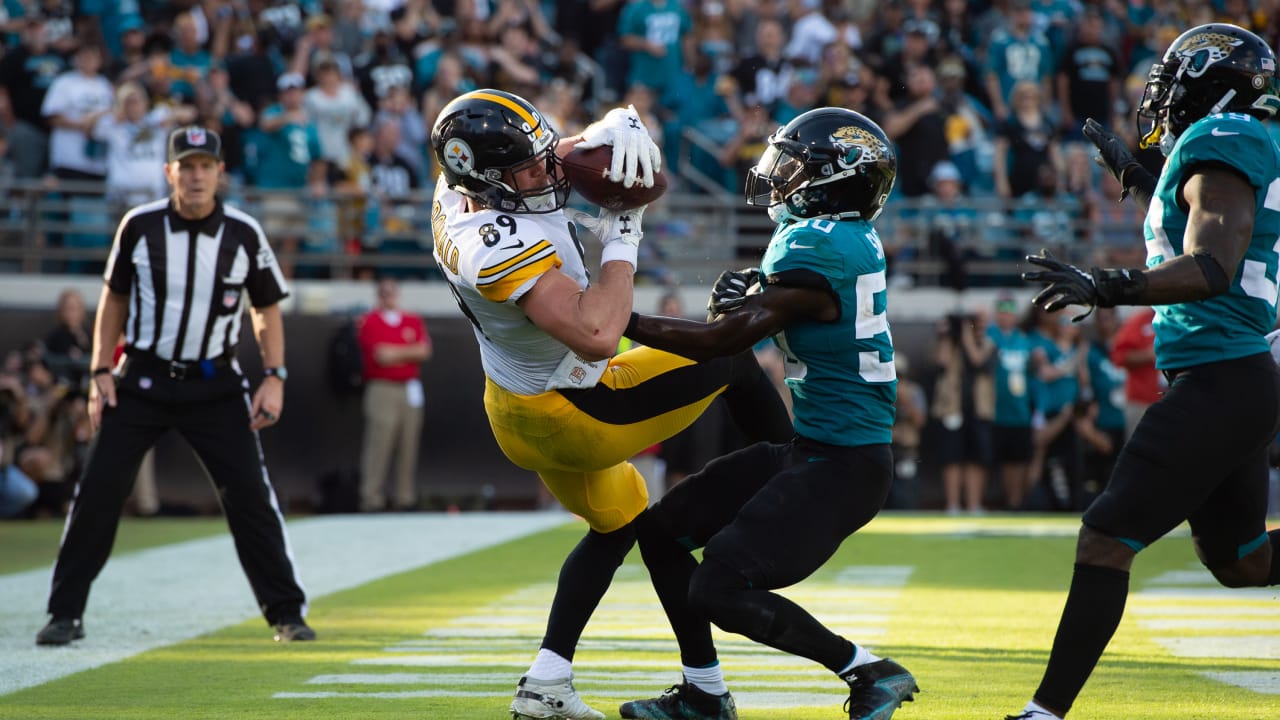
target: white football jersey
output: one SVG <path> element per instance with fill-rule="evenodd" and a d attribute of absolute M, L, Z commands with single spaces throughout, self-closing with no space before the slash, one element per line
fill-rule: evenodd
<path fill-rule="evenodd" d="M 464 196 L 448 188 L 443 177 L 437 179 L 432 215 L 435 259 L 473 325 L 480 349 L 484 372 L 494 383 L 516 394 L 533 395 L 547 391 L 549 381 L 570 352 L 568 347 L 531 323 L 517 302 L 544 273 L 556 267 L 585 289 L 589 281 L 582 250 L 568 217 L 561 211 L 542 214 L 510 214 L 488 209 L 468 213 Z"/>

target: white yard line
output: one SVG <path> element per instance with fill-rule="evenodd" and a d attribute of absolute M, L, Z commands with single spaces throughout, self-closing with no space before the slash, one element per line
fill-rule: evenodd
<path fill-rule="evenodd" d="M 44 622 L 51 571 L 39 570 L 0 576 L 0 695 L 120 660 L 159 647 L 176 643 L 260 616 L 229 536 L 225 535 L 149 549 L 112 558 L 94 584 L 85 616 L 86 638 L 63 648 L 35 647 L 34 635 Z M 318 597 L 508 541 L 566 523 L 570 516 L 559 512 L 505 513 L 423 514 L 313 517 L 287 523 L 297 570 L 313 605 Z M 271 630 L 263 623 L 263 642 L 271 642 Z M 322 625 L 315 628 L 323 640 L 325 630 Z"/>
<path fill-rule="evenodd" d="M 425 629 L 422 635 L 383 649 L 383 655 L 353 660 L 353 672 L 317 675 L 305 681 L 304 686 L 276 692 L 273 697 L 283 700 L 338 698 L 350 699 L 475 698 L 510 697 L 518 677 L 534 656 L 545 625 L 545 613 L 555 591 L 554 583 L 533 583 L 440 626 Z M 647 576 L 636 566 L 622 566 L 592 619 L 578 648 L 577 688 L 589 701 L 631 699 L 653 695 L 679 681 L 678 649 Z M 728 682 L 740 707 L 760 709 L 837 706 L 847 697 L 848 688 L 810 660 L 782 653 L 716 629 L 717 648 Z M 782 592 L 855 641 L 875 643 L 886 636 L 895 605 L 914 570 L 913 566 L 851 566 L 840 569 L 832 579 L 810 580 Z M 616 657 L 619 651 L 641 657 Z"/>
<path fill-rule="evenodd" d="M 1280 660 L 1280 610 L 1271 603 L 1278 595 L 1276 588 L 1229 589 L 1221 586 L 1209 572 L 1197 563 L 1184 568 L 1165 572 L 1147 582 L 1131 599 L 1131 610 L 1139 625 L 1153 634 L 1153 640 L 1173 656 L 1184 658 L 1262 660 Z M 1205 672 L 1202 676 L 1246 690 L 1264 694 L 1280 695 L 1280 671 Z M 1210 634 L 1230 631 L 1240 631 L 1229 635 Z"/>

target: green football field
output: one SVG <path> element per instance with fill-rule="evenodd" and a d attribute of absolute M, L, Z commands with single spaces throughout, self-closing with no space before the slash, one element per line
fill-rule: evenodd
<path fill-rule="evenodd" d="M 413 718 L 504 719 L 514 684 L 537 650 L 560 562 L 586 528 L 567 516 L 530 513 L 406 519 L 383 516 L 346 521 L 291 517 L 290 530 L 303 579 L 341 588 L 343 574 L 375 579 L 311 597 L 310 621 L 321 637 L 312 644 L 277 645 L 254 609 L 220 520 L 127 521 L 86 614 L 88 638 L 66 649 L 32 647 L 61 526 L 51 523 L 0 523 L 0 718 L 82 720 Z M 916 675 L 923 692 L 894 715 L 899 720 L 996 719 L 1021 708 L 1038 683 L 1069 582 L 1078 519 L 1000 515 L 973 519 L 885 513 L 850 540 L 819 574 L 785 592 L 846 636 L 904 664 Z M 1141 554 L 1134 569 L 1125 620 L 1072 713 L 1073 718 L 1168 720 L 1273 720 L 1280 717 L 1280 588 L 1229 590 L 1219 587 L 1197 562 L 1184 528 Z M 589 626 L 575 661 L 578 688 L 587 702 L 615 719 L 620 701 L 654 695 L 679 679 L 676 648 L 636 551 L 632 552 Z M 840 719 L 843 683 L 812 663 L 720 633 L 721 662 L 743 719 Z M 223 592 L 233 599 L 232 622 L 211 619 L 172 644 L 164 640 L 169 616 L 149 605 L 182 592 L 191 593 L 189 616 L 199 618 L 200 597 Z M 470 532 L 477 527 L 477 549 L 416 566 L 415 545 L 433 552 Z M 124 658 L 111 657 L 113 633 L 156 646 Z M 385 529 L 385 551 L 400 558 L 380 575 L 381 552 L 351 547 L 361 541 L 376 549 Z M 509 539 L 491 545 L 496 529 L 509 528 Z M 515 527 L 537 514 L 527 534 Z M 225 563 L 200 560 L 205 549 Z"/>

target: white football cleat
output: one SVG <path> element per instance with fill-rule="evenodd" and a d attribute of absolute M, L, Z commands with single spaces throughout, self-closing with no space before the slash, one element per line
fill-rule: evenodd
<path fill-rule="evenodd" d="M 604 720 L 604 714 L 587 706 L 581 699 L 572 683 L 573 675 L 566 678 L 545 681 L 525 676 L 520 679 L 515 696 L 510 705 L 513 720 L 537 720 L 552 719 L 575 720 Z"/>

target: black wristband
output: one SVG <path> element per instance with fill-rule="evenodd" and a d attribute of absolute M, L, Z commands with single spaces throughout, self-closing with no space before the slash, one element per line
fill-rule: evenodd
<path fill-rule="evenodd" d="M 639 313 L 634 311 L 630 315 L 628 323 L 624 331 L 623 336 L 630 337 L 634 331 L 639 318 Z"/>
<path fill-rule="evenodd" d="M 95 377 L 112 373 L 112 367 L 100 367 L 93 370 L 92 375 Z"/>
<path fill-rule="evenodd" d="M 1113 307 L 1119 305 L 1128 305 L 1141 304 L 1142 296 L 1147 286 L 1147 277 L 1142 271 L 1135 269 L 1112 269 L 1092 268 L 1092 274 L 1099 297 L 1098 307 Z"/>

